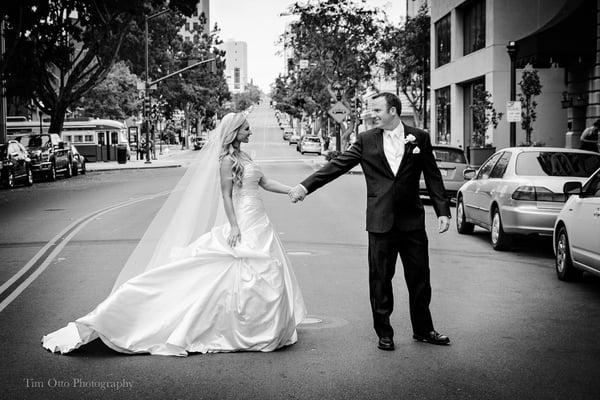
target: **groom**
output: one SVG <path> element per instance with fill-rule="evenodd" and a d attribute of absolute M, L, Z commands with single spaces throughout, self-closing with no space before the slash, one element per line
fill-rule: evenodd
<path fill-rule="evenodd" d="M 366 221 L 369 240 L 368 253 L 370 298 L 375 330 L 379 338 L 378 348 L 384 350 L 394 350 L 393 329 L 389 322 L 393 308 L 392 282 L 398 253 L 402 262 L 409 295 L 410 316 L 415 340 L 444 345 L 450 344 L 450 339 L 434 330 L 429 307 L 431 296 L 428 244 L 424 222 L 424 210 L 419 195 L 419 177 L 423 173 L 433 206 L 438 217 L 439 232 L 442 233 L 449 229 L 450 209 L 445 197 L 443 182 L 434 157 L 428 132 L 402 124 L 400 119 L 401 101 L 393 94 L 384 92 L 373 96 L 373 110 L 377 127 L 360 134 L 351 148 L 331 161 L 291 190 L 289 194 L 293 202 L 303 200 L 305 196 L 340 176 L 360 163 L 364 174 L 367 186 L 367 209 Z"/>

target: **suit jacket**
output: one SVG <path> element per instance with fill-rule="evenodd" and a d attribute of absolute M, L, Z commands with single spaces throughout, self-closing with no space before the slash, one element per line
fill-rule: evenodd
<path fill-rule="evenodd" d="M 351 148 L 332 160 L 301 183 L 310 193 L 347 172 L 360 162 L 366 182 L 367 194 L 366 230 L 373 233 L 384 233 L 390 231 L 395 223 L 399 230 L 409 230 L 424 229 L 424 210 L 419 194 L 419 180 L 422 172 L 437 216 L 451 216 L 441 175 L 436 163 L 428 133 L 424 131 L 404 124 L 405 137 L 412 134 L 417 140 L 405 144 L 405 152 L 395 177 L 384 154 L 382 129 L 377 128 L 361 133 Z M 417 145 L 419 150 L 415 152 Z"/>

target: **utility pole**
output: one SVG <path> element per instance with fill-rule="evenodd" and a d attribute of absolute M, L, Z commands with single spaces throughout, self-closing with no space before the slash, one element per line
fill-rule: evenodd
<path fill-rule="evenodd" d="M 507 46 L 507 51 L 509 55 L 510 59 L 510 101 L 513 102 L 516 100 L 516 71 L 515 60 L 516 56 L 517 48 L 516 42 L 510 41 Z M 510 122 L 510 127 L 509 146 L 512 147 L 516 146 L 516 122 Z"/>
<path fill-rule="evenodd" d="M 7 143 L 7 122 L 6 124 L 7 116 L 6 88 L 6 81 L 4 78 L 4 74 L 3 71 L 0 75 L 0 143 Z M 0 65 L 4 64 L 5 50 L 5 41 L 4 37 L 5 29 L 5 19 L 3 15 L 0 21 Z"/>

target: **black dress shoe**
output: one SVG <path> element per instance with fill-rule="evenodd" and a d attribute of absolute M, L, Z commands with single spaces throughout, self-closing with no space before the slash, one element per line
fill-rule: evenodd
<path fill-rule="evenodd" d="M 379 338 L 378 345 L 377 347 L 382 350 L 391 351 L 395 349 L 394 343 L 392 338 L 388 337 L 381 337 L 383 338 Z"/>
<path fill-rule="evenodd" d="M 450 339 L 446 336 L 439 333 L 435 331 L 432 331 L 426 334 L 414 334 L 413 337 L 416 340 L 439 345 L 450 345 Z"/>

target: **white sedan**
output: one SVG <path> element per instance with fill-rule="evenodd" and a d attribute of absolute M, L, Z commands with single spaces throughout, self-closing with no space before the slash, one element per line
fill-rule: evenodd
<path fill-rule="evenodd" d="M 555 262 L 557 275 L 560 280 L 575 280 L 581 276 L 582 270 L 600 276 L 600 169 L 583 185 L 579 182 L 567 182 L 564 186 L 564 193 L 570 196 L 558 216 L 554 229 L 554 240 Z"/>

